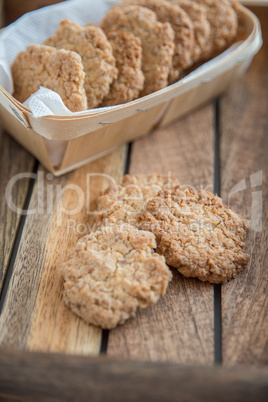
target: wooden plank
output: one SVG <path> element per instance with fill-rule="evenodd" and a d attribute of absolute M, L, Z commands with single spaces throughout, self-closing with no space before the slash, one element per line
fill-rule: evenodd
<path fill-rule="evenodd" d="M 225 368 L 221 367 L 200 367 L 182 366 L 170 363 L 162 363 L 123 361 L 99 357 L 70 356 L 53 354 L 29 353 L 0 350 L 0 399 L 7 400 L 32 401 L 77 401 L 83 402 L 116 401 L 153 401 L 232 402 L 265 402 L 268 390 L 268 368 L 260 369 L 256 368 L 240 367 Z"/>
<path fill-rule="evenodd" d="M 13 140 L 8 135 L 1 126 L 1 120 L 0 122 L 0 148 L 2 152 L 0 160 L 0 186 L 1 190 L 0 199 L 0 225 L 1 229 L 0 234 L 0 295 L 2 290 L 3 285 L 18 229 L 21 216 L 14 212 L 8 207 L 5 192 L 8 184 L 13 177 L 23 172 L 32 172 L 36 161 Z M 12 192 L 12 200 L 18 208 L 23 208 L 26 200 L 29 187 L 30 179 L 28 178 L 23 180 L 19 180 L 14 184 Z M 0 28 L 4 27 L 4 4 L 3 0 L 0 0 Z M 15 159 L 17 163 L 13 163 Z"/>
<path fill-rule="evenodd" d="M 82 354 L 95 354 L 99 353 L 101 338 L 101 329 L 87 325 L 67 308 L 62 301 L 62 283 L 58 274 L 59 264 L 65 259 L 67 251 L 74 245 L 78 238 L 88 233 L 92 222 L 89 206 L 93 209 L 95 199 L 100 190 L 111 184 L 104 174 L 119 180 L 122 173 L 124 157 L 124 147 L 120 147 L 117 151 L 60 178 L 52 180 L 52 176 L 40 167 L 29 206 L 30 213 L 26 218 L 25 224 L 13 272 L 0 319 L 0 345 L 19 349 Z"/>
<path fill-rule="evenodd" d="M 129 320 L 126 324 L 111 331 L 109 335 L 108 350 L 108 356 L 152 360 L 163 360 L 191 364 L 212 364 L 214 359 L 213 348 L 213 285 L 201 282 L 195 279 L 186 279 L 173 270 L 174 278 L 170 285 L 166 296 L 156 305 L 148 309 L 139 311 L 136 318 Z M 133 144 L 130 165 L 130 173 L 166 173 L 171 172 L 177 176 L 181 183 L 212 190 L 213 180 L 213 106 L 209 105 L 168 127 L 164 129 L 157 130 Z"/>
<path fill-rule="evenodd" d="M 24 172 L 32 173 L 35 165 L 35 159 L 26 151 L 11 139 L 4 130 L 0 127 L 0 148 L 2 151 L 0 162 L 0 186 L 1 190 L 0 201 L 0 220 L 1 224 L 0 241 L 0 295 L 2 290 L 3 284 L 18 228 L 21 216 L 9 208 L 6 202 L 5 191 L 8 184 L 12 177 Z M 23 14 L 34 9 L 57 2 L 57 0 L 47 0 L 43 1 L 35 0 L 29 0 L 22 2 L 15 0 L 0 0 L 0 28 L 12 22 Z M 23 209 L 27 196 L 30 181 L 29 177 L 15 181 L 12 192 L 12 201 L 19 209 Z"/>
<path fill-rule="evenodd" d="M 3 9 L 3 0 L 0 0 L 0 28 L 2 28 L 4 24 L 4 20 Z"/>
<path fill-rule="evenodd" d="M 251 220 L 251 231 L 246 243 L 246 248 L 251 257 L 250 266 L 234 281 L 223 286 L 222 291 L 222 303 L 223 321 L 222 325 L 223 341 L 223 362 L 227 364 L 241 363 L 259 365 L 268 363 L 268 269 L 267 241 L 268 237 L 268 210 L 267 206 L 268 192 L 268 167 L 267 163 L 268 145 L 267 133 L 268 129 L 268 82 L 267 78 L 268 64 L 268 8 L 254 8 L 261 20 L 264 42 L 262 49 L 253 61 L 252 65 L 248 71 L 222 100 L 220 104 L 221 144 L 221 175 L 222 183 L 221 190 L 223 198 L 227 202 L 229 197 L 230 205 L 238 212 Z"/>
<path fill-rule="evenodd" d="M 20 222 L 21 216 L 9 208 L 6 197 L 6 190 L 9 182 L 12 190 L 9 199 L 17 208 L 23 209 L 26 200 L 30 181 L 30 177 L 16 180 L 16 176 L 25 172 L 31 173 L 33 171 L 35 164 L 34 158 L 29 154 L 8 135 L 0 126 L 0 147 L 1 151 L 0 166 L 0 186 L 1 190 L 0 197 L 0 224 L 1 228 L 0 233 L 0 294 L 1 292 L 11 255 L 18 228 Z M 14 177 L 14 185 L 9 181 Z"/>
<path fill-rule="evenodd" d="M 7 25 L 11 23 L 17 19 L 24 14 L 28 12 L 39 8 L 57 3 L 64 1 L 65 0 L 26 0 L 22 1 L 14 0 L 3 0 L 4 5 L 5 19 L 5 24 Z"/>

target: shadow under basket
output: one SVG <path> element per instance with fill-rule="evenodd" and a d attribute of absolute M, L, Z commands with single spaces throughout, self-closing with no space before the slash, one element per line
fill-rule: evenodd
<path fill-rule="evenodd" d="M 52 173 L 56 176 L 62 175 L 110 152 L 121 144 L 131 141 L 148 133 L 155 127 L 162 127 L 202 105 L 227 90 L 246 69 L 262 44 L 262 38 L 260 24 L 257 18 L 251 11 L 240 5 L 239 10 L 239 16 L 240 30 L 245 38 L 232 50 L 225 53 L 221 57 L 211 61 L 176 83 L 154 93 L 123 105 L 116 106 L 109 110 L 96 109 L 96 114 L 93 110 L 88 114 L 69 116 L 50 116 L 34 118 L 31 111 L 0 87 L 0 117 L 3 127 L 24 147 L 31 153 Z M 52 155 L 58 150 L 58 163 L 56 167 Z"/>

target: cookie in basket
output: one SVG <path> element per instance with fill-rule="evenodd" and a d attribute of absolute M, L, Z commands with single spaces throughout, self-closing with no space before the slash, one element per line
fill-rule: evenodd
<path fill-rule="evenodd" d="M 172 67 L 169 76 L 169 82 L 171 83 L 179 79 L 180 71 L 188 67 L 193 64 L 192 55 L 192 51 L 194 44 L 194 34 L 193 25 L 187 14 L 179 7 L 165 0 L 128 0 L 115 5 L 123 7 L 129 4 L 145 7 L 155 12 L 158 20 L 163 23 L 169 22 L 175 34 L 174 40 L 175 44 Z"/>
<path fill-rule="evenodd" d="M 174 33 L 169 23 L 162 23 L 158 21 L 155 13 L 146 8 L 138 6 L 127 5 L 124 7 L 114 7 L 107 12 L 103 18 L 100 27 L 106 32 L 113 30 L 130 32 L 141 40 L 142 50 L 142 70 L 145 77 L 144 88 L 139 95 L 144 96 L 161 89 L 167 86 L 169 73 L 172 66 L 172 60 L 174 52 Z"/>
<path fill-rule="evenodd" d="M 186 277 L 196 277 L 203 281 L 208 281 L 212 283 L 222 283 L 236 277 L 249 262 L 249 257 L 244 251 L 244 238 L 248 232 L 248 228 L 246 220 L 239 216 L 224 204 L 221 198 L 207 191 L 196 191 L 190 188 L 183 188 L 177 185 L 173 189 L 161 190 L 157 196 L 147 202 L 145 212 L 141 217 L 140 229 L 152 231 L 156 237 L 157 243 L 157 252 L 165 257 L 168 264 L 178 269 Z"/>
<path fill-rule="evenodd" d="M 169 282 L 172 276 L 170 271 L 163 257 L 153 252 L 156 245 L 154 236 L 151 232 L 141 231 L 129 225 L 118 225 L 110 227 L 105 227 L 80 239 L 69 255 L 67 261 L 61 265 L 60 271 L 64 281 L 64 302 L 87 323 L 109 329 L 123 323 L 129 318 L 135 316 L 137 308 L 145 308 L 157 302 L 161 295 L 165 294 Z"/>
<path fill-rule="evenodd" d="M 88 107 L 90 109 L 98 106 L 109 92 L 111 84 L 117 76 L 117 70 L 115 66 L 115 60 L 112 51 L 112 47 L 102 30 L 98 27 L 90 24 L 84 27 L 79 26 L 78 24 L 67 19 L 61 21 L 58 29 L 54 35 L 45 40 L 46 45 L 73 51 L 77 52 L 81 57 L 85 72 L 85 89 L 87 97 Z"/>
<path fill-rule="evenodd" d="M 192 50 L 191 59 L 192 57 L 193 62 L 197 62 L 199 59 L 208 41 L 210 34 L 210 25 L 207 19 L 207 12 L 205 7 L 193 1 L 185 0 L 168 0 L 173 4 L 181 7 L 187 14 L 192 22 L 194 31 L 194 44 Z"/>
<path fill-rule="evenodd" d="M 238 28 L 238 20 L 237 15 L 234 8 L 229 0 L 193 0 L 199 4 L 200 4 L 206 8 L 207 12 L 207 18 L 211 29 L 210 33 L 210 37 L 207 44 L 203 50 L 202 57 L 204 59 L 208 58 L 218 53 L 226 48 L 235 38 L 237 34 Z"/>
<path fill-rule="evenodd" d="M 133 175 L 129 174 L 124 176 L 120 184 L 113 186 L 111 186 L 98 197 L 97 202 L 97 208 L 96 221 L 98 226 L 126 223 L 130 224 L 134 226 L 138 226 L 140 216 L 144 211 L 146 202 L 151 198 L 156 196 L 161 189 L 166 188 L 170 188 L 178 183 L 177 179 L 173 175 L 155 174 L 144 175 L 146 174 Z"/>
<path fill-rule="evenodd" d="M 118 70 L 118 77 L 112 84 L 109 93 L 103 100 L 101 106 L 111 106 L 128 102 L 137 98 L 144 85 L 144 75 L 141 69 L 142 57 L 142 51 L 140 39 L 128 32 L 122 32 L 112 31 L 107 33 L 107 38 L 111 44 L 116 62 L 116 66 Z"/>
<path fill-rule="evenodd" d="M 84 81 L 85 75 L 84 70 L 80 56 L 75 52 L 63 50 L 59 50 L 43 45 L 31 45 L 24 51 L 19 53 L 13 63 L 11 69 L 14 85 L 14 91 L 13 95 L 18 101 L 23 102 L 29 98 L 31 94 L 37 91 L 40 86 L 53 90 L 61 96 L 63 102 L 68 109 L 73 112 L 83 111 L 87 109 L 87 100 L 84 88 Z"/>

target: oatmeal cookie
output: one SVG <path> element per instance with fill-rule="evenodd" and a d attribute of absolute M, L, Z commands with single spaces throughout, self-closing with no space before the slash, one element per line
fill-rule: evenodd
<path fill-rule="evenodd" d="M 135 37 L 134 35 L 128 32 L 120 32 L 112 31 L 107 33 L 107 38 L 111 44 L 113 49 L 113 54 L 115 58 L 118 71 L 118 77 L 113 83 L 108 94 L 104 99 L 101 106 L 109 106 L 126 103 L 135 99 L 139 96 L 139 92 L 143 89 L 144 81 L 144 76 L 141 69 L 142 57 L 142 51 L 140 39 Z"/>
<path fill-rule="evenodd" d="M 194 31 L 194 43 L 191 56 L 193 61 L 194 62 L 198 61 L 208 41 L 210 34 L 210 25 L 207 19 L 207 12 L 205 7 L 193 1 L 185 0 L 168 0 L 173 4 L 180 6 L 187 14 L 192 22 Z"/>
<path fill-rule="evenodd" d="M 137 308 L 145 308 L 157 302 L 161 295 L 165 294 L 169 282 L 172 276 L 170 271 L 165 262 L 164 258 L 153 251 L 156 246 L 154 235 L 150 232 L 141 231 L 129 225 L 105 227 L 80 239 L 69 255 L 67 261 L 62 264 L 60 270 L 64 280 L 64 302 L 87 323 L 110 329 L 125 322 L 128 318 L 135 316 Z"/>
<path fill-rule="evenodd" d="M 117 76 L 117 69 L 115 66 L 115 60 L 112 53 L 112 47 L 102 30 L 98 27 L 91 24 L 84 27 L 79 26 L 78 24 L 67 19 L 60 21 L 60 25 L 54 36 L 49 37 L 44 43 L 49 46 L 75 51 L 80 55 L 84 66 L 85 76 L 85 89 L 87 97 L 88 109 L 97 107 L 108 93 L 110 89 L 111 84 Z"/>
<path fill-rule="evenodd" d="M 130 32 L 141 40 L 142 50 L 142 70 L 145 77 L 144 88 L 139 95 L 144 96 L 163 88 L 168 84 L 168 78 L 170 70 L 172 66 L 172 60 L 174 52 L 174 33 L 169 23 L 162 23 L 158 21 L 155 13 L 146 8 L 138 6 L 127 5 L 123 7 L 115 7 L 109 10 L 105 15 L 101 23 L 101 28 L 106 32 L 113 30 Z"/>
<path fill-rule="evenodd" d="M 127 223 L 137 227 L 138 225 L 140 215 L 144 212 L 145 204 L 149 199 L 156 196 L 161 189 L 166 188 L 171 188 L 178 183 L 177 179 L 172 175 L 157 174 L 143 175 L 133 175 L 129 174 L 124 176 L 120 184 L 113 186 L 111 186 L 98 197 L 97 202 L 97 207 L 98 211 L 96 215 L 96 220 L 97 226 L 102 225 L 111 225 L 121 223 Z"/>
<path fill-rule="evenodd" d="M 211 28 L 210 32 L 210 36 L 206 46 L 205 47 L 202 54 L 202 59 L 208 58 L 218 53 L 226 48 L 232 41 L 236 36 L 238 28 L 238 22 L 237 15 L 229 0 L 193 0 L 199 4 L 200 4 L 206 8 L 207 12 L 207 18 Z"/>
<path fill-rule="evenodd" d="M 14 85 L 14 91 L 13 95 L 18 101 L 23 102 L 29 98 L 31 94 L 37 91 L 40 86 L 53 90 L 61 96 L 63 102 L 68 109 L 73 112 L 82 111 L 87 109 L 87 101 L 84 86 L 84 81 L 85 75 L 82 63 L 81 58 L 77 53 L 71 51 L 59 50 L 47 46 L 39 45 L 31 45 L 24 51 L 19 53 L 13 63 L 11 69 Z"/>
<path fill-rule="evenodd" d="M 234 0 L 229 0 L 231 4 L 231 5 L 235 12 L 237 16 L 238 24 L 237 34 L 235 38 L 236 43 L 237 42 L 240 41 L 244 41 L 246 40 L 248 36 L 246 32 L 246 28 L 245 26 L 246 22 L 244 17 L 244 13 L 242 12 L 241 11 L 241 2 Z"/>
<path fill-rule="evenodd" d="M 155 234 L 157 242 L 157 252 L 165 257 L 168 264 L 176 268 L 186 277 L 196 277 L 203 281 L 208 281 L 212 283 L 222 283 L 235 277 L 249 263 L 249 257 L 243 250 L 245 245 L 243 240 L 248 231 L 247 221 L 239 216 L 225 205 L 219 197 L 207 191 L 196 191 L 190 188 L 183 188 L 177 185 L 173 189 L 161 190 L 158 196 L 148 201 L 145 212 L 141 217 L 140 228 L 144 230 L 150 230 Z"/>
<path fill-rule="evenodd" d="M 194 34 L 193 25 L 188 15 L 184 12 L 182 8 L 165 0 L 128 0 L 128 1 L 119 3 L 117 6 L 125 6 L 126 4 L 130 4 L 145 7 L 155 12 L 158 20 L 163 23 L 169 22 L 175 34 L 174 40 L 175 44 L 172 66 L 169 76 L 169 82 L 171 83 L 179 79 L 180 71 L 188 67 L 193 64 L 192 55 L 192 51 L 194 44 Z"/>

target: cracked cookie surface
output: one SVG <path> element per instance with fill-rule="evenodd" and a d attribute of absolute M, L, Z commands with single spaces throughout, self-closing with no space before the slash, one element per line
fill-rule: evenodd
<path fill-rule="evenodd" d="M 115 7 L 109 10 L 104 16 L 100 25 L 104 32 L 108 32 L 113 30 L 130 32 L 141 40 L 142 52 L 142 70 L 145 78 L 143 90 L 140 92 L 140 96 L 144 96 L 161 89 L 167 86 L 169 73 L 172 66 L 172 62 L 174 51 L 174 33 L 169 23 L 162 23 L 157 20 L 156 14 L 152 11 L 146 8 L 138 6 L 127 5 L 123 7 Z"/>
<path fill-rule="evenodd" d="M 140 229 L 152 231 L 155 235 L 157 242 L 157 252 L 165 257 L 168 264 L 178 269 L 186 277 L 196 277 L 203 281 L 208 281 L 214 283 L 222 283 L 235 277 L 249 263 L 249 257 L 244 251 L 244 238 L 248 232 L 248 226 L 246 220 L 239 216 L 224 204 L 221 198 L 207 191 L 196 191 L 190 188 L 183 188 L 176 186 L 172 189 L 159 191 L 158 196 L 148 201 L 145 212 L 141 217 Z"/>
<path fill-rule="evenodd" d="M 98 197 L 97 202 L 97 210 L 96 217 L 97 225 L 111 225 L 121 223 L 127 223 L 138 227 L 139 217 L 144 211 L 146 202 L 151 198 L 156 196 L 161 189 L 166 188 L 170 188 L 178 183 L 177 179 L 173 175 L 167 174 L 151 174 L 147 175 L 143 174 L 129 174 L 124 176 L 120 184 L 111 186 Z"/>
<path fill-rule="evenodd" d="M 115 60 L 112 53 L 112 47 L 101 28 L 90 24 L 84 27 L 79 26 L 78 24 L 67 19 L 61 21 L 58 29 L 53 36 L 46 39 L 44 43 L 47 45 L 62 49 L 71 50 L 77 52 L 81 57 L 85 73 L 85 90 L 89 109 L 97 107 L 108 93 L 110 89 L 110 86 L 117 76 L 117 70 L 115 66 Z"/>
<path fill-rule="evenodd" d="M 119 225 L 111 227 L 105 227 L 80 239 L 76 245 L 69 254 L 67 261 L 61 265 L 60 271 L 64 281 L 64 302 L 87 323 L 109 329 L 123 323 L 129 318 L 135 316 L 137 308 L 145 308 L 157 302 L 161 295 L 164 295 L 172 275 L 163 258 L 152 250 L 156 247 L 155 237 L 152 233 L 139 230 L 129 225 Z"/>
<path fill-rule="evenodd" d="M 82 111 L 87 109 L 87 101 L 84 86 L 84 79 L 85 75 L 83 66 L 81 61 L 81 57 L 75 52 L 63 50 L 59 50 L 43 45 L 32 45 L 27 47 L 26 51 L 20 52 L 14 61 L 11 68 L 14 85 L 14 91 L 13 95 L 18 101 L 23 102 L 27 100 L 31 95 L 38 90 L 40 86 L 53 90 L 61 96 L 63 102 L 68 109 L 73 112 Z"/>

